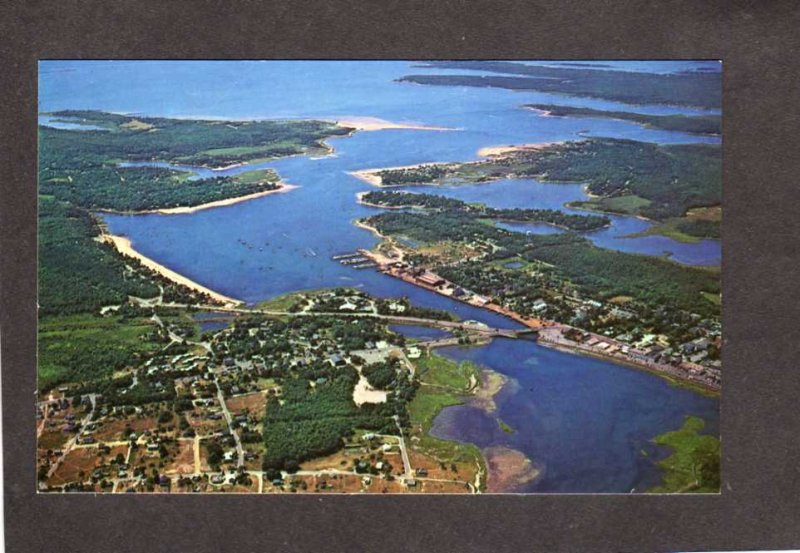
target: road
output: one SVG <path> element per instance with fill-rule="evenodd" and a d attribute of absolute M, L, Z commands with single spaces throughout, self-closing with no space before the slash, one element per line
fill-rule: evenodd
<path fill-rule="evenodd" d="M 227 421 L 229 430 L 235 440 L 237 455 L 237 468 L 240 468 L 244 466 L 244 452 L 239 435 L 235 431 L 232 416 L 226 404 L 224 395 L 216 377 L 216 375 L 214 381 L 217 388 L 217 397 L 221 405 L 225 419 Z"/>
<path fill-rule="evenodd" d="M 401 454 L 403 460 L 405 476 L 406 480 L 413 479 L 414 477 L 413 471 L 411 467 L 410 460 L 407 452 L 404 435 L 399 420 L 399 418 L 396 414 L 394 417 L 399 433 L 399 446 Z"/>
<path fill-rule="evenodd" d="M 62 455 L 56 459 L 56 460 L 51 466 L 47 474 L 48 478 L 52 477 L 69 452 L 75 447 L 82 430 L 91 420 L 94 414 L 96 405 L 96 394 L 88 394 L 91 406 L 89 413 L 80 421 L 80 431 L 75 434 L 65 445 L 62 449 Z"/>

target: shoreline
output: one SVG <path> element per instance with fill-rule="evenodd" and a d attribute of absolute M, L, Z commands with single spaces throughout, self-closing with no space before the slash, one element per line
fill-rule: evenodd
<path fill-rule="evenodd" d="M 134 249 L 131 240 L 126 237 L 103 232 L 100 236 L 103 241 L 110 244 L 121 254 L 135 259 L 147 268 L 176 283 L 206 295 L 217 301 L 227 304 L 242 305 L 243 301 L 225 295 L 210 289 L 164 266 Z"/>
<path fill-rule="evenodd" d="M 212 209 L 228 206 L 273 194 L 290 192 L 292 190 L 299 188 L 299 186 L 285 183 L 281 181 L 278 188 L 258 192 L 247 195 L 218 200 L 194 206 L 181 206 L 170 208 L 165 208 L 145 210 L 130 210 L 126 211 L 102 208 L 92 210 L 101 213 L 107 213 L 121 215 L 136 215 L 155 214 L 166 215 L 189 214 L 208 209 Z"/>
<path fill-rule="evenodd" d="M 558 141 L 554 142 L 529 143 L 514 145 L 493 146 L 483 147 L 478 150 L 477 155 L 481 157 L 503 157 L 517 152 L 528 151 L 535 151 L 544 149 L 548 147 L 563 144 L 563 141 Z"/>
<path fill-rule="evenodd" d="M 689 389 L 694 392 L 705 396 L 718 398 L 722 390 L 706 386 L 698 382 L 659 370 L 645 364 L 637 363 L 632 360 L 623 359 L 599 352 L 595 351 L 590 351 L 584 348 L 545 340 L 537 339 L 536 343 L 544 347 L 557 350 L 566 353 L 574 355 L 581 355 L 624 366 L 630 368 L 646 372 L 664 379 L 672 385 Z"/>
<path fill-rule="evenodd" d="M 415 183 L 391 185 L 386 185 L 382 184 L 382 179 L 377 173 L 384 171 L 411 169 L 416 169 L 424 166 L 437 165 L 457 165 L 459 162 L 446 162 L 432 161 L 402 166 L 398 166 L 364 169 L 353 171 L 348 171 L 347 173 L 371 185 L 382 188 L 410 186 L 425 185 L 430 185 L 434 186 L 437 184 L 431 183 Z"/>

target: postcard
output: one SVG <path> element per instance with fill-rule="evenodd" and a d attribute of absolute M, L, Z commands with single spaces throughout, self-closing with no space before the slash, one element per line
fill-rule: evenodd
<path fill-rule="evenodd" d="M 47 60 L 39 63 L 38 272 L 37 463 L 38 492 L 321 494 L 580 494 L 720 493 L 722 131 L 722 64 L 711 60 L 633 61 L 89 61 Z"/>

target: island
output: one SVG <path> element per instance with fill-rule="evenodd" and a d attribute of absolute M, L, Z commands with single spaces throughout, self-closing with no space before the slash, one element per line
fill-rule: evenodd
<path fill-rule="evenodd" d="M 514 90 L 525 90 L 597 98 L 632 104 L 671 104 L 716 109 L 721 108 L 722 92 L 720 72 L 685 72 L 665 74 L 646 73 L 582 67 L 557 67 L 502 61 L 437 61 L 425 63 L 422 67 L 433 69 L 466 70 L 502 74 L 502 76 L 466 74 L 416 74 L 403 76 L 398 81 L 425 85 L 448 86 L 493 87 Z"/>
<path fill-rule="evenodd" d="M 409 167 L 369 170 L 356 175 L 380 187 L 472 183 L 512 178 L 530 178 L 548 182 L 584 182 L 588 193 L 592 196 L 590 200 L 570 203 L 571 207 L 603 212 L 642 216 L 659 222 L 647 232 L 665 234 L 674 238 L 689 241 L 707 237 L 719 238 L 721 218 L 721 150 L 719 145 L 702 144 L 663 145 L 622 139 L 594 138 L 579 141 L 500 147 L 481 150 L 490 158 L 474 162 L 427 164 Z"/>

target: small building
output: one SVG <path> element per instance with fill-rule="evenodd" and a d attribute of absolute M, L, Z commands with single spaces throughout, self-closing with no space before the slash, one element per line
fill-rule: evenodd
<path fill-rule="evenodd" d="M 345 365 L 345 361 L 343 357 L 338 354 L 334 354 L 328 357 L 328 361 L 332 366 L 336 367 Z"/>
<path fill-rule="evenodd" d="M 436 287 L 445 284 L 445 280 L 435 274 L 428 271 L 425 271 L 416 278 L 421 283 Z"/>

